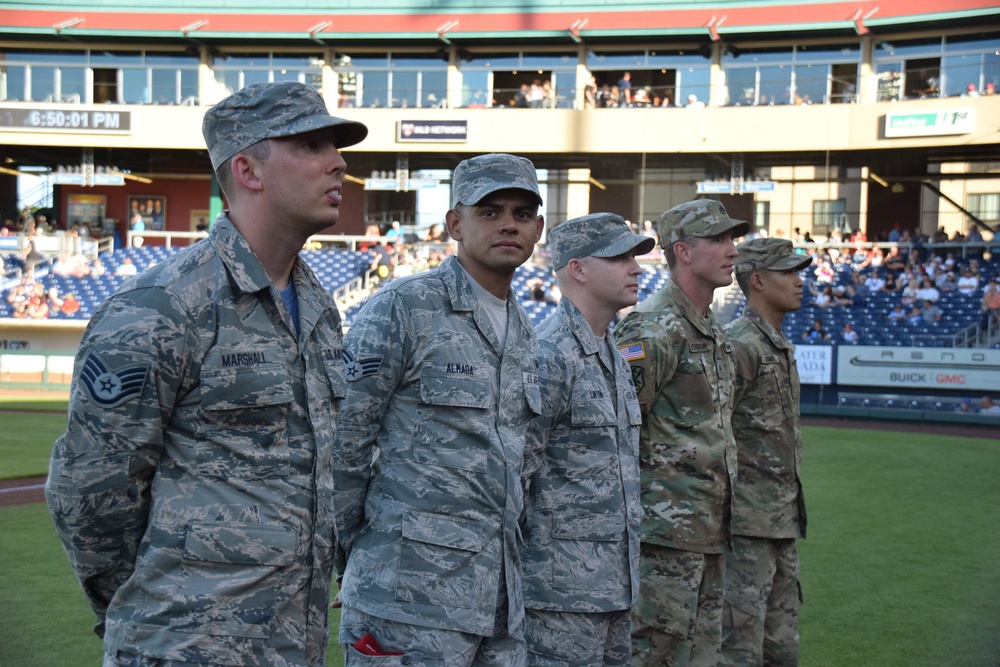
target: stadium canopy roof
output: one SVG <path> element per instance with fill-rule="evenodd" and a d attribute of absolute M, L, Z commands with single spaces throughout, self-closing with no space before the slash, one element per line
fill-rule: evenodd
<path fill-rule="evenodd" d="M 688 0 L 684 2 L 656 0 L 580 0 L 571 4 L 561 0 L 343 0 L 325 3 L 308 0 L 190 0 L 183 2 L 145 0 L 140 7 L 125 0 L 16 0 L 4 2 L 0 14 L 0 41 L 11 42 L 50 38 L 87 41 L 163 41 L 189 40 L 198 44 L 221 45 L 266 41 L 278 44 L 321 44 L 330 46 L 459 44 L 466 45 L 496 43 L 558 45 L 577 44 L 610 45 L 649 40 L 658 36 L 704 40 L 751 41 L 789 37 L 844 37 L 862 34 L 889 35 L 907 32 L 996 25 L 1000 10 L 995 0 L 876 0 L 823 2 L 812 0 Z"/>

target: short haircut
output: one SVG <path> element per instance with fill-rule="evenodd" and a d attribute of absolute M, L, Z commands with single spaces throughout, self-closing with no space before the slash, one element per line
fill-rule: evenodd
<path fill-rule="evenodd" d="M 219 183 L 220 188 L 227 197 L 231 199 L 234 185 L 231 170 L 231 162 L 238 155 L 244 155 L 256 160 L 262 162 L 269 158 L 270 154 L 270 140 L 262 140 L 252 145 L 241 151 L 232 157 L 227 159 L 220 165 L 216 171 L 216 177 Z"/>

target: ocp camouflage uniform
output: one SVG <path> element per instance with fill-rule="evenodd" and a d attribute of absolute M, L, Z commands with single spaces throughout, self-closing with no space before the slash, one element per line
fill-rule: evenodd
<path fill-rule="evenodd" d="M 756 311 L 748 307 L 743 316 L 725 327 L 734 349 L 737 369 L 733 428 L 738 446 L 739 466 L 733 513 L 734 549 L 727 557 L 724 623 L 723 664 L 736 666 L 751 665 L 798 665 L 798 609 L 801 598 L 796 540 L 806 534 L 806 509 L 799 475 L 802 445 L 799 423 L 799 380 L 792 343 Z"/>
<path fill-rule="evenodd" d="M 249 246 L 224 213 L 217 220 L 208 239 L 185 249 L 126 283 L 92 318 L 77 354 L 67 432 L 55 444 L 46 491 L 50 510 L 73 566 L 98 617 L 109 661 L 149 663 L 151 657 L 181 663 L 253 666 L 324 665 L 330 581 L 333 567 L 332 448 L 337 408 L 345 388 L 340 316 L 333 301 L 301 259 L 297 259 L 292 274 L 299 301 L 301 332 L 299 337 L 278 292 Z"/>
<path fill-rule="evenodd" d="M 537 464 L 526 462 L 530 479 L 524 535 L 526 544 L 523 553 L 529 665 L 628 665 L 630 661 L 629 611 L 639 597 L 639 535 L 641 515 L 639 500 L 638 433 L 642 418 L 632 385 L 630 369 L 618 353 L 611 330 L 599 340 L 582 314 L 566 297 L 537 329 L 543 414 L 535 425 L 544 454 Z"/>
<path fill-rule="evenodd" d="M 642 562 L 640 568 L 640 598 L 633 612 L 633 664 L 715 665 L 721 638 L 722 581 L 725 553 L 729 547 L 732 492 L 736 471 L 736 450 L 731 427 L 733 366 L 731 348 L 715 316 L 702 316 L 672 279 L 663 289 L 638 304 L 617 326 L 615 334 L 621 354 L 629 361 L 644 421 L 640 433 L 640 473 L 642 508 Z"/>
<path fill-rule="evenodd" d="M 528 316 L 509 293 L 506 346 L 502 351 L 487 313 L 474 294 L 469 277 L 453 255 L 429 272 L 391 282 L 365 304 L 346 336 L 348 392 L 340 415 L 334 461 L 339 539 L 346 560 L 340 596 L 343 606 L 340 643 L 351 644 L 365 631 L 364 614 L 417 626 L 488 636 L 504 631 L 522 637 L 523 607 L 518 518 L 524 506 L 520 478 L 527 426 L 540 410 L 535 336 Z M 434 656 L 411 656 L 422 664 L 439 664 Z"/>

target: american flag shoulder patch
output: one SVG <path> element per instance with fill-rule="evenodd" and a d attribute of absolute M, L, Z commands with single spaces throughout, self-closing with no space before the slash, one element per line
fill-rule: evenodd
<path fill-rule="evenodd" d="M 618 350 L 623 359 L 628 362 L 644 359 L 646 356 L 644 345 L 645 344 L 641 342 L 620 346 L 619 346 Z"/>

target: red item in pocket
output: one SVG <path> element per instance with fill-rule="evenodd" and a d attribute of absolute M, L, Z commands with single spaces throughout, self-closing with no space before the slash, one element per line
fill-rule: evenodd
<path fill-rule="evenodd" d="M 392 656 L 403 655 L 404 652 L 384 651 L 371 633 L 367 633 L 358 640 L 352 645 L 355 650 L 364 655 L 373 656 Z"/>

